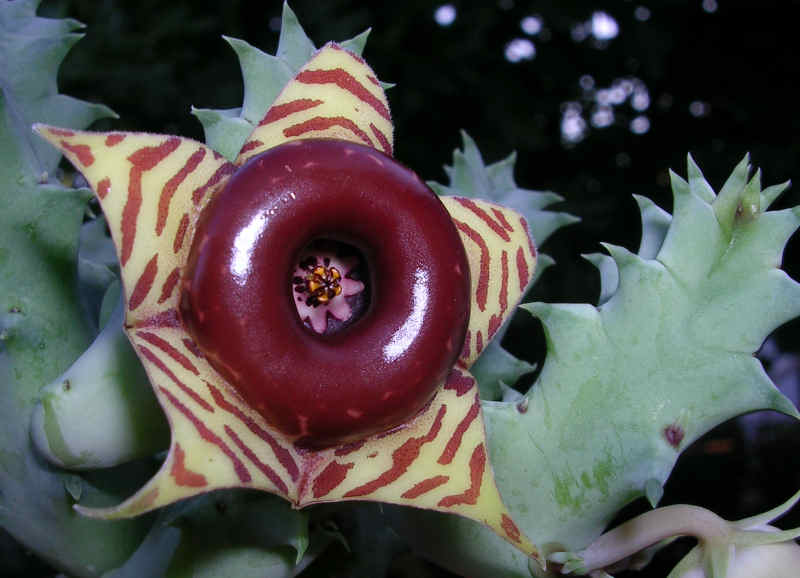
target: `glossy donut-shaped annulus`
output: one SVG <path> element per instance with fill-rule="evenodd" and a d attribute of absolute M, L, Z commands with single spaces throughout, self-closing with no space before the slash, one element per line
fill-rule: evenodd
<path fill-rule="evenodd" d="M 460 354 L 468 322 L 470 297 L 469 268 L 463 245 L 451 218 L 438 198 L 413 172 L 373 148 L 338 140 L 303 140 L 280 145 L 250 159 L 202 211 L 182 281 L 181 315 L 184 325 L 210 363 L 267 422 L 294 439 L 299 446 L 320 447 L 356 441 L 407 422 L 429 402 Z M 365 262 L 367 304 L 359 317 L 336 332 L 318 333 L 301 320 L 295 301 L 298 263 L 319 241 L 339 243 L 355 248 Z M 331 290 L 331 299 L 345 299 Z"/>

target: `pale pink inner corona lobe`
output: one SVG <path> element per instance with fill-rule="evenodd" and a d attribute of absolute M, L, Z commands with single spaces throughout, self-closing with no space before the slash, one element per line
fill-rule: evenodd
<path fill-rule="evenodd" d="M 277 146 L 249 160 L 204 210 L 195 233 L 187 269 L 182 280 L 181 316 L 184 324 L 210 362 L 268 422 L 304 446 L 319 447 L 355 441 L 407 422 L 429 402 L 457 359 L 463 343 L 469 317 L 470 283 L 467 259 L 457 231 L 447 211 L 432 191 L 411 171 L 371 147 L 334 140 L 304 140 Z M 311 244 L 324 240 L 352 245 L 366 260 L 368 307 L 355 321 L 334 333 L 319 332 L 296 307 L 297 267 Z"/>

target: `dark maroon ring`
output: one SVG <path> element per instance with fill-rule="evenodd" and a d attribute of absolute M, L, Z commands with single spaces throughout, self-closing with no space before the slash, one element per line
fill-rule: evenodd
<path fill-rule="evenodd" d="M 470 286 L 468 262 L 456 228 L 438 197 L 411 171 L 373 148 L 338 140 L 304 140 L 277 146 L 249 160 L 204 210 L 198 223 L 182 285 L 181 316 L 185 326 L 209 361 L 268 422 L 303 446 L 320 447 L 355 441 L 406 422 L 428 403 L 460 354 L 469 318 Z M 321 238 L 353 245 L 365 257 L 369 274 L 370 305 L 358 320 L 333 334 L 317 334 L 303 324 L 292 300 L 292 276 L 303 249 Z"/>

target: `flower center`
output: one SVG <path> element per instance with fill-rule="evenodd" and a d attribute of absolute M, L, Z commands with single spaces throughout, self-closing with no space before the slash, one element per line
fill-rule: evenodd
<path fill-rule="evenodd" d="M 291 279 L 292 287 L 292 295 L 298 315 L 304 324 L 319 334 L 328 334 L 337 332 L 358 319 L 365 311 L 369 292 L 365 290 L 365 284 L 361 279 L 366 278 L 365 263 L 359 252 L 349 245 L 332 241 L 323 240 L 311 243 L 302 253 L 296 265 Z"/>
<path fill-rule="evenodd" d="M 305 276 L 297 276 L 293 277 L 294 291 L 305 298 L 305 304 L 311 307 L 317 307 L 321 305 L 327 305 L 331 300 L 342 293 L 342 288 L 340 282 L 342 276 L 338 268 L 331 266 L 331 259 L 327 257 L 323 259 L 323 265 L 318 264 L 317 258 L 310 256 L 300 263 L 300 267 L 308 272 Z"/>

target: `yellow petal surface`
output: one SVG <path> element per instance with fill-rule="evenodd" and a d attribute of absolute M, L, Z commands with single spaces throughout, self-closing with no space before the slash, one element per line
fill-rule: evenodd
<path fill-rule="evenodd" d="M 484 200 L 459 197 L 440 197 L 458 229 L 467 254 L 471 272 L 472 296 L 469 327 L 459 362 L 460 367 L 468 368 L 472 365 L 506 319 L 511 315 L 522 298 L 534 273 L 537 255 L 525 219 L 516 211 Z"/>
<path fill-rule="evenodd" d="M 213 150 L 198 142 L 174 136 L 139 133 L 101 133 L 67 130 L 38 124 L 36 130 L 59 149 L 84 176 L 99 199 L 118 253 L 126 299 L 126 325 L 131 326 L 177 314 L 178 284 L 182 268 L 186 262 L 196 221 L 202 208 L 215 191 L 224 185 L 235 167 Z"/>
<path fill-rule="evenodd" d="M 414 420 L 399 430 L 373 437 L 362 443 L 326 451 L 326 459 L 321 460 L 310 476 L 302 491 L 304 501 L 371 500 L 424 508 L 464 516 L 486 525 L 507 541 L 534 558 L 539 556 L 537 549 L 514 523 L 500 496 L 487 452 L 486 435 L 476 380 L 466 370 L 454 369 L 427 409 Z"/>
<path fill-rule="evenodd" d="M 239 166 L 249 158 L 267 149 L 292 140 L 312 138 L 330 138 L 351 141 L 373 147 L 392 156 L 393 128 L 387 100 L 384 91 L 372 70 L 359 56 L 330 42 L 317 52 L 282 91 L 244 145 L 236 162 Z"/>

